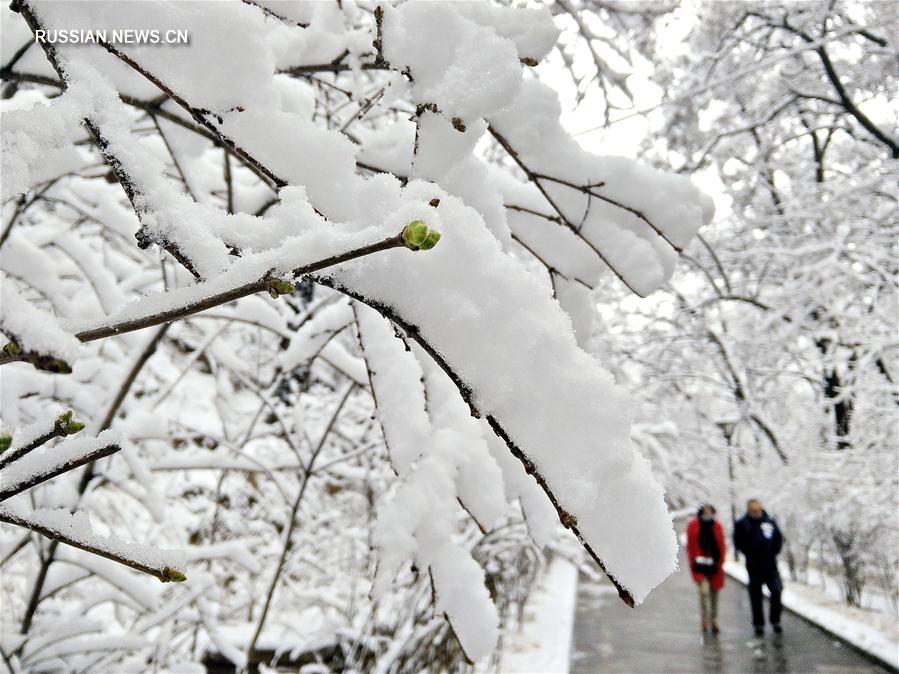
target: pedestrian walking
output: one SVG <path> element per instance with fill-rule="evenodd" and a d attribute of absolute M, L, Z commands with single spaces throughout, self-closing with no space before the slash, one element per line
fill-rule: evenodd
<path fill-rule="evenodd" d="M 687 553 L 693 578 L 698 588 L 702 631 L 711 630 L 715 635 L 720 631 L 717 618 L 718 594 L 723 587 L 725 578 L 723 568 L 726 549 L 722 526 L 715 517 L 716 511 L 712 505 L 704 504 L 699 508 L 696 517 L 689 522 L 687 528 Z"/>
<path fill-rule="evenodd" d="M 769 619 L 775 633 L 779 635 L 782 631 L 780 621 L 782 606 L 781 601 L 782 583 L 777 564 L 777 556 L 783 547 L 783 537 L 774 519 L 764 510 L 760 501 L 756 499 L 750 499 L 747 503 L 747 513 L 734 524 L 734 542 L 736 549 L 744 555 L 749 579 L 748 588 L 751 606 L 753 624 L 756 636 L 760 637 L 764 635 L 765 623 L 762 598 L 763 586 L 767 586 L 770 594 L 770 606 Z"/>

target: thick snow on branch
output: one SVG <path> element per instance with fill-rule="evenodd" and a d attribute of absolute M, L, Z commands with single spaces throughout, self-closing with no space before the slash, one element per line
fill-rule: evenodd
<path fill-rule="evenodd" d="M 38 183 L 61 174 L 80 164 L 80 158 L 72 143 L 82 134 L 80 126 L 87 100 L 85 91 L 68 93 L 45 105 L 37 102 L 29 108 L 3 112 L 0 120 L 3 130 L 0 158 L 2 165 L 2 187 L 0 191 L 0 202 L 27 191 Z"/>
<path fill-rule="evenodd" d="M 479 429 L 445 375 L 429 363 L 427 375 L 411 351 L 406 351 L 386 321 L 370 308 L 356 304 L 354 310 L 377 404 L 377 416 L 385 435 L 392 462 L 400 476 L 400 484 L 394 496 L 380 507 L 374 535 L 380 559 L 373 592 L 382 597 L 403 563 L 414 559 L 418 567 L 430 569 L 438 611 L 445 613 L 467 655 L 475 661 L 487 656 L 495 646 L 498 633 L 498 616 L 484 584 L 484 573 L 469 552 L 452 540 L 459 501 L 479 521 L 490 527 L 505 511 L 501 473 L 488 450 Z"/>
<path fill-rule="evenodd" d="M 452 3 L 423 3 L 412 2 L 386 10 L 383 22 L 384 55 L 396 69 L 410 68 L 414 82 L 411 93 L 414 102 L 425 105 L 433 104 L 447 116 L 469 121 L 497 112 L 517 93 L 521 83 L 521 68 L 515 44 L 489 28 L 483 27 L 458 13 Z"/>
<path fill-rule="evenodd" d="M 585 540 L 605 563 L 608 571 L 639 601 L 676 567 L 676 541 L 660 487 L 651 476 L 648 462 L 632 448 L 628 434 L 627 396 L 593 357 L 578 348 L 569 319 L 536 277 L 503 251 L 478 213 L 431 184 L 414 182 L 395 194 L 388 223 L 422 219 L 445 232 L 441 244 L 425 258 L 419 255 L 400 265 L 386 258 L 371 258 L 337 269 L 332 276 L 338 284 L 373 302 L 385 305 L 414 327 L 472 392 L 472 401 L 482 415 L 492 415 L 537 468 L 565 511 L 574 516 Z M 436 208 L 428 205 L 435 197 L 441 200 Z"/>
<path fill-rule="evenodd" d="M 47 419 L 43 419 L 16 430 L 11 436 L 10 446 L 0 457 L 0 469 L 17 460 L 31 451 L 55 438 L 73 434 L 78 432 L 84 428 L 84 424 L 73 419 L 73 414 L 71 410 L 60 415 Z"/>
<path fill-rule="evenodd" d="M 468 2 L 466 3 L 451 3 L 454 10 L 462 16 L 478 25 L 488 27 L 495 31 L 497 35 L 513 42 L 519 59 L 523 61 L 540 61 L 553 49 L 559 36 L 559 29 L 555 26 L 550 11 L 546 8 L 527 8 L 497 5 L 490 2 Z"/>
<path fill-rule="evenodd" d="M 419 346 L 413 348 L 422 366 L 429 413 L 433 427 L 451 429 L 456 436 L 454 441 L 457 447 L 457 491 L 460 502 L 484 531 L 489 531 L 496 525 L 507 509 L 506 505 L 503 475 L 485 440 L 485 431 L 492 435 L 492 431 L 486 429 L 476 420 L 447 375 Z"/>
<path fill-rule="evenodd" d="M 561 109 L 557 94 L 540 81 L 527 80 L 511 106 L 490 119 L 491 128 L 499 140 L 542 191 L 542 196 L 532 184 L 527 203 L 520 203 L 521 188 L 516 189 L 510 177 L 501 185 L 508 203 L 532 210 L 547 217 L 510 208 L 510 225 L 515 233 L 549 263 L 571 278 L 580 278 L 592 286 L 602 265 L 594 256 L 594 269 L 572 266 L 568 250 L 573 246 L 588 254 L 593 251 L 638 294 L 646 296 L 671 277 L 680 250 L 686 246 L 699 228 L 711 220 L 714 210 L 712 201 L 683 177 L 662 172 L 627 158 L 592 155 L 581 148 L 559 123 Z M 548 218 L 565 220 L 554 225 Z"/>
<path fill-rule="evenodd" d="M 16 343 L 25 354 L 30 353 L 59 359 L 70 366 L 77 360 L 81 348 L 77 339 L 61 327 L 54 316 L 37 308 L 23 298 L 13 282 L 3 275 L 0 279 L 0 308 L 3 312 L 0 316 L 0 331 Z"/>
<path fill-rule="evenodd" d="M 433 184 L 413 182 L 405 189 L 385 175 L 366 180 L 354 173 L 352 145 L 341 134 L 298 123 L 300 115 L 280 109 L 264 77 L 260 83 L 236 66 L 231 74 L 214 67 L 212 47 L 194 51 L 190 69 L 201 68 L 217 81 L 230 76 L 252 88 L 236 93 L 227 110 L 219 99 L 217 127 L 283 179 L 306 184 L 311 203 L 329 217 L 347 220 L 344 237 L 371 224 L 393 233 L 417 218 L 444 232 L 442 244 L 426 255 L 385 254 L 354 262 L 332 275 L 336 281 L 370 301 L 382 303 L 415 327 L 454 372 L 482 414 L 492 416 L 538 470 L 548 488 L 611 573 L 638 601 L 673 568 L 675 543 L 660 489 L 652 480 L 647 462 L 633 451 L 628 440 L 626 398 L 596 361 L 577 347 L 568 318 L 537 279 L 503 250 L 501 214 L 488 230 L 481 215 Z M 545 201 L 536 209 L 581 228 L 541 220 L 542 232 L 530 241 L 561 270 L 565 261 L 552 258 L 572 242 L 596 250 L 638 293 L 648 292 L 670 274 L 679 248 L 711 213 L 699 193 L 683 179 L 665 177 L 628 160 L 594 157 L 583 152 L 560 128 L 558 99 L 537 82 L 522 81 L 519 47 L 499 30 L 491 12 L 460 12 L 451 4 L 407 3 L 383 16 L 385 58 L 395 67 L 409 67 L 414 79 L 413 101 L 436 104 L 443 117 L 459 117 L 476 132 L 460 144 L 451 140 L 449 122 L 432 127 L 444 138 L 427 151 L 431 135 L 425 118 L 420 172 L 435 179 L 445 172 L 433 155 L 450 151 L 449 166 L 463 167 L 485 125 L 479 118 L 485 115 L 532 177 L 551 173 L 556 180 L 540 179 Z M 286 226 L 265 237 L 264 251 L 230 264 L 229 276 L 252 266 L 257 273 L 279 258 L 285 271 L 295 266 L 297 253 L 308 260 L 310 239 L 305 236 L 288 237 Z M 211 104 L 209 87 L 165 65 L 169 50 L 133 49 L 131 56 L 195 106 Z M 336 239 L 336 230 L 305 206 L 298 227 Z M 554 29 L 539 11 L 529 29 L 548 36 Z M 140 177 L 147 169 L 138 167 L 138 186 L 159 194 L 158 180 Z M 289 199 L 271 217 L 295 213 L 304 199 Z M 205 217 L 198 218 L 215 238 L 227 229 Z M 134 314 L 160 309 L 173 298 L 159 297 Z M 448 30 L 458 39 L 425 39 L 436 29 Z M 310 154 L 330 158 L 310 174 Z M 175 293 L 201 296 L 210 291 L 202 285 Z M 78 21 L 110 22 L 110 16 L 78 17 Z M 542 54 L 550 44 L 547 38 L 526 59 Z M 266 48 L 240 46 L 257 50 L 256 59 L 268 59 Z M 128 149 L 115 124 L 113 141 Z M 477 203 L 499 205 L 495 193 Z M 473 185 L 459 185 L 459 191 L 474 194 Z M 182 236 L 168 229 L 160 234 Z"/>
<path fill-rule="evenodd" d="M 419 364 L 413 356 L 405 350 L 401 342 L 397 340 L 392 328 L 372 310 L 357 303 L 353 308 L 356 318 L 364 355 L 369 371 L 372 389 L 377 404 L 376 411 L 386 439 L 392 465 L 399 475 L 405 474 L 423 452 L 431 429 L 422 382 L 423 375 Z M 396 411 L 391 416 L 390 410 Z"/>
<path fill-rule="evenodd" d="M 86 321 L 74 326 L 78 335 L 85 341 L 142 328 L 171 320 L 264 290 L 267 280 L 291 275 L 304 268 L 316 265 L 327 267 L 329 259 L 384 241 L 383 229 L 370 227 L 356 232 L 334 228 L 307 232 L 288 238 L 274 249 L 239 258 L 228 270 L 202 282 L 170 291 L 151 294 L 133 301 L 101 320 Z"/>

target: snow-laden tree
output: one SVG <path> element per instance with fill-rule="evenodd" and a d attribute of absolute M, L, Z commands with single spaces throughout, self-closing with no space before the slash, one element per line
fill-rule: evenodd
<path fill-rule="evenodd" d="M 631 605 L 674 570 L 676 545 L 662 490 L 630 440 L 628 395 L 582 346 L 590 335 L 572 325 L 591 310 L 590 291 L 607 278 L 644 297 L 666 281 L 695 231 L 712 217 L 711 203 L 688 180 L 623 159 L 585 152 L 561 127 L 558 96 L 538 75 L 559 34 L 549 11 L 479 3 L 15 2 L 3 15 L 3 221 L 2 225 L 3 441 L 2 468 L 3 662 L 9 671 L 190 669 L 210 654 L 249 670 L 280 657 L 317 657 L 375 671 L 418 671 L 429 662 L 485 659 L 496 646 L 500 617 L 524 589 L 536 548 L 552 541 L 557 521 L 571 531 Z M 133 44 L 115 36 L 125 29 L 187 32 L 189 44 Z"/>
<path fill-rule="evenodd" d="M 896 362 L 897 220 L 897 126 L 893 98 L 897 88 L 896 3 L 713 3 L 697 18 L 683 54 L 677 59 L 658 58 L 656 74 L 666 91 L 664 131 L 650 142 L 658 152 L 685 174 L 703 170 L 721 180 L 726 212 L 685 251 L 684 264 L 662 293 L 617 327 L 608 351 L 621 353 L 632 386 L 651 420 L 670 419 L 679 432 L 655 437 L 669 489 L 686 500 L 715 498 L 720 505 L 760 495 L 781 519 L 787 540 L 786 557 L 796 577 L 804 578 L 810 561 L 843 580 L 845 600 L 857 604 L 865 581 L 894 596 L 897 569 L 895 501 L 899 487 L 896 427 L 899 411 Z M 731 420 L 737 423 L 730 448 L 718 422 Z"/>

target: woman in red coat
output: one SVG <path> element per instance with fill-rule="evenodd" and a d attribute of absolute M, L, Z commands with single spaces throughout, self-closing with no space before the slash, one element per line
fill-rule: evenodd
<path fill-rule="evenodd" d="M 716 509 L 707 503 L 699 508 L 696 517 L 689 522 L 687 528 L 687 553 L 693 578 L 698 587 L 703 631 L 710 629 L 716 635 L 719 631 L 717 620 L 718 594 L 724 584 L 724 576 L 723 565 L 726 549 L 722 526 L 715 518 Z"/>

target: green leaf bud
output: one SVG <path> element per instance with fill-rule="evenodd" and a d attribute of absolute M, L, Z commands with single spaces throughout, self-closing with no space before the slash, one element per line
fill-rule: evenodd
<path fill-rule="evenodd" d="M 162 571 L 165 578 L 162 582 L 182 582 L 187 580 L 187 576 L 182 572 L 176 569 L 169 567 L 164 567 Z"/>
<path fill-rule="evenodd" d="M 85 424 L 81 422 L 76 421 L 72 420 L 65 426 L 66 435 L 70 435 L 79 432 L 85 428 Z"/>
<path fill-rule="evenodd" d="M 268 292 L 273 299 L 277 299 L 279 296 L 289 294 L 294 291 L 295 287 L 291 282 L 280 279 L 271 279 L 268 284 Z"/>
<path fill-rule="evenodd" d="M 562 524 L 567 528 L 571 528 L 577 526 L 578 521 L 575 516 L 563 510 L 561 518 Z"/>
<path fill-rule="evenodd" d="M 407 225 L 403 230 L 402 234 L 403 240 L 406 246 L 414 250 L 418 248 L 425 240 L 428 234 L 429 230 L 428 226 L 421 220 L 415 220 Z"/>
<path fill-rule="evenodd" d="M 436 230 L 429 230 L 428 234 L 423 242 L 419 245 L 420 250 L 429 250 L 436 246 L 441 237 L 441 233 Z"/>

